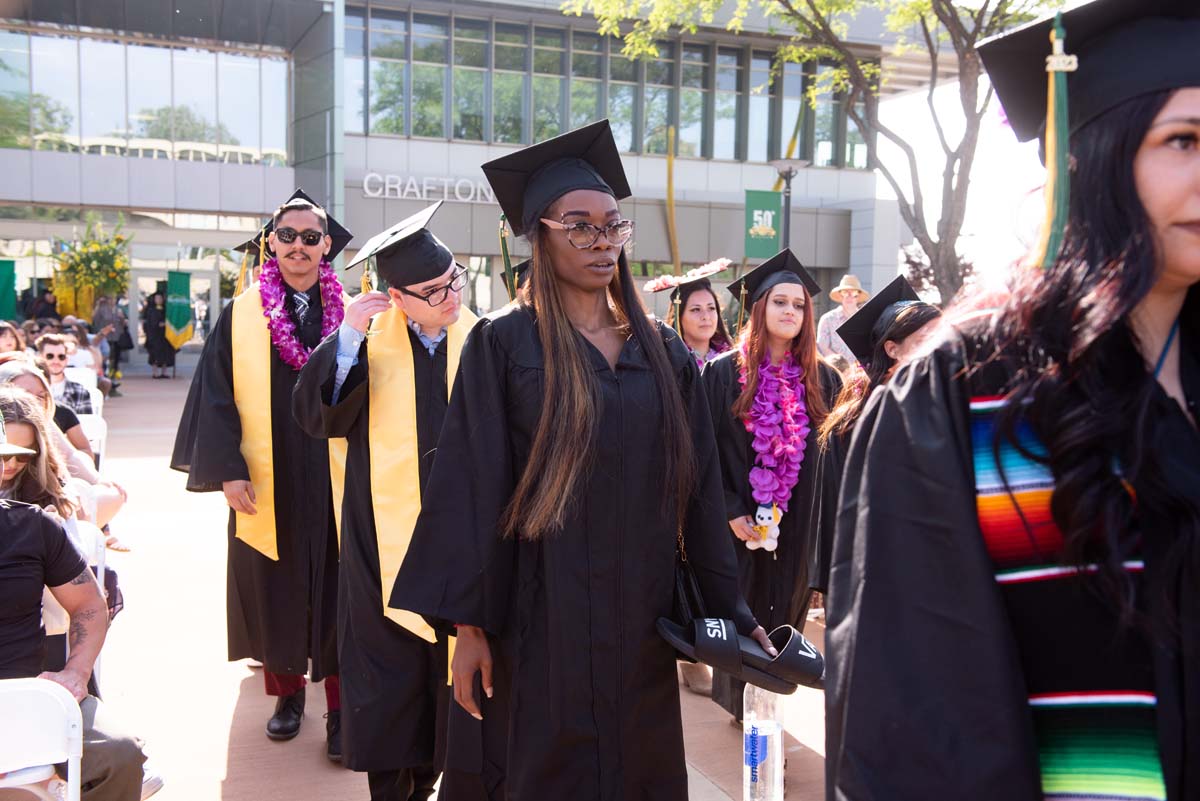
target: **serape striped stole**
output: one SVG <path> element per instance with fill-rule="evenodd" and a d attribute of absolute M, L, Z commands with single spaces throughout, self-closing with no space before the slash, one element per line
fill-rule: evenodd
<path fill-rule="evenodd" d="M 1054 481 L 1049 468 L 1025 454 L 1040 455 L 1046 451 L 1026 423 L 1017 424 L 1017 447 L 1005 437 L 995 450 L 996 414 L 1005 402 L 1000 396 L 976 396 L 969 401 L 979 524 L 1020 652 L 1039 755 L 1043 791 L 1045 799 L 1166 801 L 1166 794 L 1156 734 L 1156 699 L 1148 644 L 1139 636 L 1119 636 L 1116 615 L 1087 590 L 1079 568 L 1061 563 L 1063 538 L 1049 510 Z M 1140 580 L 1143 562 L 1127 561 L 1124 566 L 1134 580 Z"/>

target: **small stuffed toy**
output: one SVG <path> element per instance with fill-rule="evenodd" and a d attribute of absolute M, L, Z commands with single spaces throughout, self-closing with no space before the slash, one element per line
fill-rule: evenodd
<path fill-rule="evenodd" d="M 752 527 L 758 536 L 758 540 L 752 540 L 745 543 L 746 547 L 751 550 L 763 549 L 771 553 L 777 549 L 780 530 L 778 525 L 782 516 L 776 505 L 766 506 L 759 505 L 755 514 L 755 523 Z"/>

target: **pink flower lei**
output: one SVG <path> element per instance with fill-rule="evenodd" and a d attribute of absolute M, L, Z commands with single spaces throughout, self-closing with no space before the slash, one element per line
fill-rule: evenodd
<path fill-rule="evenodd" d="M 745 428 L 753 437 L 752 446 L 756 456 L 749 478 L 754 500 L 762 506 L 777 505 L 781 512 L 786 512 L 793 488 L 798 480 L 810 429 L 805 400 L 804 371 L 789 352 L 781 364 L 773 366 L 767 356 L 758 367 L 758 386 L 753 404 L 744 422 Z M 741 352 L 739 381 L 744 389 L 747 379 L 747 353 L 743 344 Z"/>
<path fill-rule="evenodd" d="M 272 258 L 261 267 L 259 278 L 259 291 L 262 299 L 263 313 L 267 320 L 273 346 L 283 362 L 298 371 L 305 365 L 313 350 L 304 346 L 296 337 L 296 327 L 285 305 L 287 295 L 277 259 Z M 322 260 L 319 266 L 319 281 L 322 304 L 322 318 L 321 337 L 326 337 L 339 327 L 344 318 L 343 289 L 334 269 L 327 261 Z"/>

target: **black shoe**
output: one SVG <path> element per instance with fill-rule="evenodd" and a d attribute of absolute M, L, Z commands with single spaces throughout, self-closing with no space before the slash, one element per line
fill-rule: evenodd
<path fill-rule="evenodd" d="M 280 741 L 292 739 L 299 733 L 303 716 L 305 701 L 305 688 L 301 689 L 290 696 L 282 696 L 278 699 L 274 715 L 268 722 L 266 729 L 267 736 L 271 739 Z"/>
<path fill-rule="evenodd" d="M 340 712 L 340 711 L 331 711 L 326 714 L 326 726 L 327 740 L 326 753 L 328 758 L 332 761 L 342 763 L 342 758 Z"/>

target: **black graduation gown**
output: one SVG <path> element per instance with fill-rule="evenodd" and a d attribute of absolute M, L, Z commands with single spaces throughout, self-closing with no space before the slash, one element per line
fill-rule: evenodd
<path fill-rule="evenodd" d="M 876 390 L 858 422 L 847 457 L 846 476 L 861 475 L 860 484 L 847 483 L 840 502 L 827 609 L 827 798 L 833 801 L 969 798 L 975 801 L 1041 801 L 1037 747 L 1020 652 L 978 521 L 969 406 L 970 395 L 983 395 L 964 378 L 966 344 L 956 334 L 935 352 L 901 369 L 887 386 Z M 1158 742 L 1169 801 L 1200 798 L 1200 509 L 1200 438 L 1172 400 L 1159 390 L 1143 431 L 1130 426 L 1129 437 L 1145 437 L 1152 458 L 1160 459 L 1175 498 L 1192 498 L 1188 512 L 1142 507 L 1143 549 L 1150 584 L 1145 598 L 1159 598 L 1164 587 L 1177 595 L 1179 638 L 1153 648 Z M 1200 398 L 1200 320 L 1192 319 L 1182 334 L 1184 383 L 1190 399 Z M 1140 498 L 1150 498 L 1135 476 L 1133 484 Z"/>
<path fill-rule="evenodd" d="M 350 370 L 336 404 L 331 403 L 337 364 L 337 333 L 333 333 L 314 352 L 300 375 L 293 396 L 294 416 L 303 429 L 314 437 L 348 437 L 348 448 L 338 588 L 338 654 L 341 684 L 343 765 L 358 771 L 386 771 L 433 765 L 439 691 L 446 686 L 447 657 L 444 637 L 435 646 L 412 634 L 384 616 L 370 472 L 369 375 L 366 341 L 361 346 L 357 364 Z M 432 357 L 410 329 L 417 409 L 416 428 L 420 455 L 419 479 L 423 488 L 427 482 L 437 440 L 447 406 L 445 339 Z"/>
<path fill-rule="evenodd" d="M 495 638 L 499 675 L 495 700 L 484 699 L 475 753 L 459 753 L 451 740 L 446 763 L 481 766 L 494 797 L 513 801 L 653 799 L 684 799 L 688 796 L 674 651 L 658 636 L 654 622 L 672 611 L 676 532 L 674 516 L 663 500 L 662 406 L 646 355 L 634 339 L 625 343 L 614 372 L 597 349 L 578 338 L 597 374 L 599 428 L 591 474 L 562 529 L 535 542 L 499 538 L 497 524 L 527 463 L 542 404 L 544 358 L 531 309 L 511 306 L 481 320 L 468 337 L 415 536 L 397 580 L 391 603 L 437 620 L 480 626 Z M 698 480 L 685 525 L 684 538 L 712 615 L 734 619 L 739 630 L 749 634 L 756 623 L 738 596 L 735 559 L 728 538 L 710 419 L 693 358 L 672 331 L 660 326 L 686 405 L 697 451 Z M 496 727 L 507 728 L 507 756 L 495 752 L 505 744 Z"/>
<path fill-rule="evenodd" d="M 276 524 L 279 561 L 273 561 L 234 536 L 236 518 L 230 509 L 228 529 L 227 614 L 229 660 L 251 658 L 261 661 L 269 672 L 302 675 L 310 670 L 313 681 L 337 673 L 336 646 L 337 545 L 330 484 L 327 442 L 305 435 L 292 417 L 291 395 L 299 373 L 281 361 L 272 348 L 270 380 Z M 188 473 L 187 490 L 199 492 L 220 492 L 224 481 L 249 479 L 249 471 L 240 452 L 241 425 L 233 395 L 232 303 L 226 306 L 205 346 L 190 387 L 172 455 L 171 468 Z M 305 324 L 296 328 L 301 342 L 312 348 L 320 341 L 321 315 L 320 291 L 313 291 Z M 285 302 L 292 311 L 291 291 Z"/>
<path fill-rule="evenodd" d="M 743 515 L 754 517 L 758 505 L 753 498 L 748 476 L 755 459 L 751 438 L 742 420 L 734 417 L 730 409 L 742 391 L 739 379 L 739 351 L 733 350 L 708 363 L 704 371 L 704 384 L 713 421 L 722 474 L 726 516 L 725 531 L 738 556 L 740 588 L 754 616 L 768 631 L 786 623 L 803 630 L 811 587 L 810 564 L 814 543 L 821 540 L 819 525 L 833 526 L 829 515 L 821 516 L 822 500 L 836 498 L 838 472 L 826 468 L 818 442 L 817 425 L 811 425 L 798 482 L 793 489 L 788 511 L 781 518 L 777 551 L 750 550 L 730 532 L 727 521 Z M 714 671 L 713 699 L 740 720 L 744 683 L 720 671 Z M 842 384 L 836 371 L 819 361 L 821 388 L 829 409 Z"/>
<path fill-rule="evenodd" d="M 166 337 L 165 320 L 165 309 L 160 309 L 152 305 L 148 305 L 145 312 L 145 319 L 143 324 L 149 363 L 156 367 L 167 367 L 174 366 L 176 351 Z"/>

